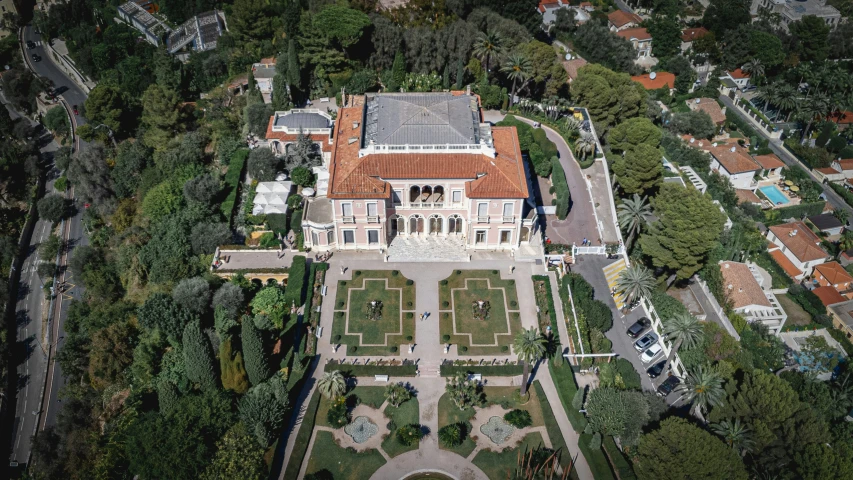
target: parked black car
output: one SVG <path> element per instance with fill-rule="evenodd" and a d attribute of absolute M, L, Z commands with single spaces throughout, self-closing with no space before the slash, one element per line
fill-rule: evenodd
<path fill-rule="evenodd" d="M 632 338 L 636 338 L 644 331 L 650 326 L 650 321 L 647 317 L 643 317 L 628 328 L 626 333 Z"/>
<path fill-rule="evenodd" d="M 679 378 L 673 375 L 667 378 L 657 389 L 657 394 L 663 397 L 665 397 L 670 393 L 681 383 Z"/>
<path fill-rule="evenodd" d="M 660 376 L 663 371 L 664 367 L 666 363 L 666 359 L 655 364 L 647 369 L 646 371 L 650 378 L 654 379 Z"/>

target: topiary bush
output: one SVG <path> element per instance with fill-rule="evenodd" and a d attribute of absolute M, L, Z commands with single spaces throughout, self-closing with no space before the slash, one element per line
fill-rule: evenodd
<path fill-rule="evenodd" d="M 340 301 L 338 301 L 337 304 L 338 308 L 343 308 L 345 304 L 346 303 L 342 300 Z"/>
<path fill-rule="evenodd" d="M 444 335 L 442 335 L 442 342 L 446 343 L 450 341 L 450 335 L 446 334 Z"/>
<path fill-rule="evenodd" d="M 440 284 L 443 285 L 443 286 L 448 284 L 448 281 L 446 280 L 441 280 Z"/>
<path fill-rule="evenodd" d="M 406 314 L 406 318 L 408 319 L 412 319 L 414 316 L 415 315 L 411 312 L 407 312 Z"/>
<path fill-rule="evenodd" d="M 463 351 L 463 353 L 468 351 L 468 347 L 464 345 L 463 345 L 459 348 L 462 353 Z"/>
<path fill-rule="evenodd" d="M 398 270 L 394 270 L 391 272 L 392 276 L 398 276 L 400 272 Z"/>
<path fill-rule="evenodd" d="M 413 340 L 413 336 L 409 335 L 407 337 L 406 335 L 406 340 L 410 342 Z"/>
<path fill-rule="evenodd" d="M 398 347 L 396 346 L 390 346 L 389 348 L 389 352 L 394 353 L 396 353 L 398 351 Z"/>
<path fill-rule="evenodd" d="M 423 436 L 421 425 L 417 424 L 410 424 L 399 428 L 396 433 L 396 437 L 401 444 L 408 446 L 417 445 Z"/>
<path fill-rule="evenodd" d="M 527 410 L 515 409 L 504 415 L 504 420 L 508 423 L 518 428 L 525 428 L 532 425 L 532 419 L 530 414 Z"/>
<path fill-rule="evenodd" d="M 413 285 L 414 283 L 414 281 L 410 279 L 407 279 L 406 281 L 406 285 L 409 286 Z"/>
<path fill-rule="evenodd" d="M 503 345 L 502 347 L 501 345 L 501 352 L 505 353 L 509 351 L 509 347 L 507 345 Z"/>
<path fill-rule="evenodd" d="M 442 304 L 443 307 L 446 308 L 450 306 L 450 303 L 447 301 L 443 301 Z"/>
<path fill-rule="evenodd" d="M 339 343 L 341 340 L 341 335 L 334 335 L 333 339 L 333 343 Z"/>

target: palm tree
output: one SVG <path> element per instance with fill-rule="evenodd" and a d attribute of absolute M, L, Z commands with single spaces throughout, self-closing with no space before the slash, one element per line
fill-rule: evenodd
<path fill-rule="evenodd" d="M 655 283 L 655 279 L 653 274 L 649 269 L 642 265 L 636 264 L 621 271 L 616 281 L 615 287 L 617 291 L 625 295 L 626 299 L 626 304 L 631 304 L 639 300 L 643 297 L 648 297 L 651 293 Z"/>
<path fill-rule="evenodd" d="M 644 224 L 651 222 L 652 216 L 651 206 L 648 204 L 646 196 L 640 197 L 636 192 L 632 198 L 625 199 L 617 209 L 617 218 L 621 228 L 625 231 L 627 237 L 626 248 L 630 248 L 633 241 L 641 232 Z"/>
<path fill-rule="evenodd" d="M 401 382 L 400 382 L 387 385 L 384 394 L 386 399 L 392 406 L 397 407 L 412 397 L 410 390 Z"/>
<path fill-rule="evenodd" d="M 845 230 L 840 239 L 839 246 L 842 251 L 850 250 L 853 246 L 853 231 Z"/>
<path fill-rule="evenodd" d="M 496 31 L 491 31 L 478 33 L 473 46 L 473 54 L 485 63 L 486 75 L 488 79 L 491 58 L 492 59 L 503 51 L 503 37 Z"/>
<path fill-rule="evenodd" d="M 519 54 L 511 54 L 506 60 L 501 70 L 503 72 L 507 75 L 507 78 L 512 80 L 512 88 L 510 96 L 510 101 L 509 105 L 512 106 L 515 97 L 517 81 L 525 82 L 532 74 L 532 68 L 530 60 L 525 55 Z"/>
<path fill-rule="evenodd" d="M 793 86 L 786 84 L 777 84 L 777 90 L 774 96 L 774 102 L 780 110 L 787 110 L 788 114 L 786 118 L 786 123 L 790 120 L 790 116 L 795 110 L 798 104 L 798 92 Z"/>
<path fill-rule="evenodd" d="M 693 348 L 702 342 L 704 335 L 704 331 L 698 319 L 687 313 L 679 313 L 663 322 L 663 332 L 665 339 L 671 342 L 672 347 L 662 371 L 666 372 L 672 360 L 679 349 L 683 346 L 689 349 Z"/>
<path fill-rule="evenodd" d="M 590 133 L 584 133 L 575 143 L 575 155 L 581 155 L 583 160 L 585 160 L 588 154 L 594 154 L 596 148 L 596 144 L 594 136 Z"/>
<path fill-rule="evenodd" d="M 758 87 L 757 92 L 755 98 L 759 99 L 764 102 L 762 112 L 766 117 L 766 112 L 771 102 L 774 98 L 775 90 L 775 84 L 769 84 Z"/>
<path fill-rule="evenodd" d="M 765 71 L 764 67 L 760 60 L 755 57 L 747 62 L 742 66 L 742 70 L 746 73 L 748 73 L 756 79 L 756 83 L 758 82 L 758 78 L 763 76 Z"/>
<path fill-rule="evenodd" d="M 693 403 L 693 414 L 702 419 L 702 415 L 707 412 L 709 407 L 719 406 L 723 404 L 725 395 L 725 391 L 722 386 L 722 377 L 716 372 L 700 365 L 695 372 L 685 377 L 684 382 L 677 387 L 677 391 L 685 396 L 687 401 Z"/>
<path fill-rule="evenodd" d="M 749 450 L 754 444 L 752 438 L 751 429 L 738 418 L 733 421 L 724 420 L 719 423 L 710 425 L 711 431 L 722 437 L 727 444 L 732 448 L 739 451 L 742 454 Z"/>
<path fill-rule="evenodd" d="M 528 330 L 523 330 L 517 334 L 514 340 L 513 348 L 520 360 L 524 363 L 523 380 L 521 388 L 521 394 L 525 395 L 527 391 L 527 386 L 529 374 L 529 367 L 530 363 L 535 363 L 545 356 L 547 348 L 547 339 L 541 334 L 537 328 L 534 327 Z"/>
<path fill-rule="evenodd" d="M 346 381 L 342 373 L 337 370 L 329 372 L 325 372 L 318 382 L 317 387 L 321 394 L 330 400 L 335 399 L 343 395 L 346 391 Z"/>
<path fill-rule="evenodd" d="M 829 110 L 829 99 L 823 94 L 817 94 L 802 102 L 799 109 L 801 120 L 805 120 L 807 123 L 800 141 L 804 143 L 807 137 L 812 125 L 816 118 L 823 116 Z"/>

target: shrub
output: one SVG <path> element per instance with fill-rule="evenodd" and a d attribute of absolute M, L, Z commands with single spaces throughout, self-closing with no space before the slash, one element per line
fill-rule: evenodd
<path fill-rule="evenodd" d="M 448 281 L 446 280 L 441 280 L 440 284 L 443 286 L 447 285 L 448 283 Z"/>
<path fill-rule="evenodd" d="M 551 157 L 551 162 L 553 166 L 551 177 L 556 194 L 556 214 L 559 219 L 564 220 L 568 214 L 570 205 L 570 192 L 564 171 L 557 157 Z"/>
<path fill-rule="evenodd" d="M 358 348 L 357 345 L 351 345 L 349 346 L 348 347 L 348 353 L 353 353 L 357 352 Z"/>
<path fill-rule="evenodd" d="M 392 276 L 397 276 L 399 275 L 399 271 L 398 270 L 394 270 L 391 272 Z"/>
<path fill-rule="evenodd" d="M 406 340 L 410 342 L 413 340 L 413 336 L 409 335 L 407 337 L 406 335 Z"/>
<path fill-rule="evenodd" d="M 572 408 L 576 410 L 581 410 L 584 403 L 584 399 L 585 389 L 579 388 L 575 393 L 572 399 Z"/>
<path fill-rule="evenodd" d="M 306 186 L 311 184 L 313 175 L 309 169 L 300 166 L 295 168 L 291 172 L 291 178 L 294 184 L 301 186 Z"/>
<path fill-rule="evenodd" d="M 492 274 L 497 275 L 499 273 L 498 270 L 492 270 Z"/>
<path fill-rule="evenodd" d="M 345 312 L 337 311 L 339 312 L 335 312 L 335 316 L 340 319 L 341 318 L 343 318 L 345 314 Z"/>
<path fill-rule="evenodd" d="M 342 338 L 341 335 L 334 335 L 333 338 L 333 343 L 338 343 L 340 342 Z"/>
<path fill-rule="evenodd" d="M 465 432 L 465 429 L 463 425 L 459 423 L 454 423 L 445 426 L 439 429 L 438 436 L 439 440 L 444 447 L 454 447 L 460 445 L 463 441 L 463 436 Z"/>
<path fill-rule="evenodd" d="M 407 307 L 411 308 L 413 305 L 414 304 L 410 301 L 408 302 L 407 303 Z"/>
<path fill-rule="evenodd" d="M 224 183 L 223 192 L 226 196 L 220 207 L 221 212 L 225 218 L 229 220 L 229 225 L 232 217 L 236 199 L 238 192 L 238 187 L 247 158 L 249 154 L 249 150 L 244 148 L 236 151 L 230 158 L 228 169 L 224 178 Z"/>
<path fill-rule="evenodd" d="M 356 276 L 360 276 L 362 273 L 362 271 L 358 270 L 357 270 L 354 272 Z"/>
<path fill-rule="evenodd" d="M 598 450 L 601 448 L 602 438 L 600 433 L 599 432 L 595 432 L 590 440 L 589 445 L 590 449 L 594 451 Z"/>
<path fill-rule="evenodd" d="M 446 308 L 450 306 L 450 303 L 447 301 L 443 301 L 442 304 L 442 306 Z"/>
<path fill-rule="evenodd" d="M 337 304 L 338 308 L 343 308 L 345 304 L 346 303 L 342 300 L 340 301 L 338 301 Z"/>
<path fill-rule="evenodd" d="M 444 334 L 446 335 L 442 335 L 442 342 L 446 343 L 450 341 L 450 335 Z"/>
<path fill-rule="evenodd" d="M 407 312 L 406 314 L 406 318 L 408 319 L 412 319 L 414 316 L 415 315 L 411 312 Z"/>
<path fill-rule="evenodd" d="M 417 445 L 423 436 L 422 427 L 418 424 L 410 424 L 399 428 L 396 434 L 398 440 L 401 444 L 409 446 Z"/>
<path fill-rule="evenodd" d="M 455 273 L 457 275 L 461 275 L 462 271 L 460 270 L 456 270 Z"/>
<path fill-rule="evenodd" d="M 527 410 L 515 409 L 504 415 L 504 420 L 508 423 L 518 428 L 525 428 L 532 425 L 532 419 L 530 414 Z"/>
<path fill-rule="evenodd" d="M 340 428 L 345 426 L 349 423 L 347 403 L 347 398 L 341 397 L 333 401 L 327 413 L 327 422 L 334 428 Z"/>
<path fill-rule="evenodd" d="M 409 286 L 413 285 L 414 283 L 414 281 L 410 279 L 406 280 L 406 285 Z"/>
<path fill-rule="evenodd" d="M 515 307 L 519 304 L 514 300 L 511 300 L 513 301 L 510 301 L 510 305 L 511 307 Z"/>
<path fill-rule="evenodd" d="M 509 347 L 507 345 L 503 345 L 500 350 L 501 352 L 505 352 L 504 353 L 509 351 Z"/>
<path fill-rule="evenodd" d="M 458 349 L 462 352 L 466 352 L 468 351 L 468 347 L 464 345 L 463 345 Z"/>
<path fill-rule="evenodd" d="M 67 186 L 67 178 L 64 176 L 60 176 L 62 177 L 57 178 L 54 183 L 54 189 L 58 192 L 63 192 L 66 190 Z"/>
<path fill-rule="evenodd" d="M 396 346 L 390 346 L 388 350 L 392 353 L 396 353 L 398 351 L 398 347 Z"/>

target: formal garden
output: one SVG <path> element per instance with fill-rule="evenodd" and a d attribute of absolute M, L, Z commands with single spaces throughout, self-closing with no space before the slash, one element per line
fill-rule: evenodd
<path fill-rule="evenodd" d="M 458 354 L 482 355 L 509 354 L 511 344 L 515 334 L 521 330 L 521 324 L 515 280 L 501 278 L 498 270 L 455 270 L 450 276 L 439 283 L 440 321 L 441 343 L 458 345 Z"/>
<path fill-rule="evenodd" d="M 415 342 L 415 286 L 413 281 L 405 277 L 397 270 L 354 270 L 351 280 L 340 280 L 338 284 L 332 333 L 332 342 L 336 345 L 346 345 L 348 355 L 397 355 L 402 348 Z"/>

